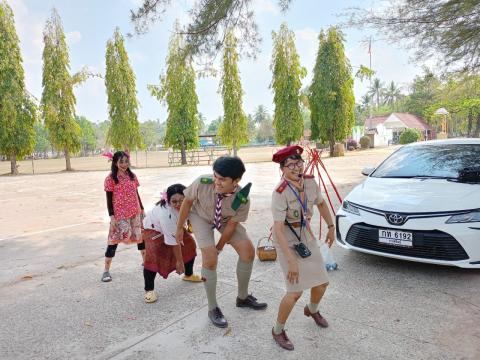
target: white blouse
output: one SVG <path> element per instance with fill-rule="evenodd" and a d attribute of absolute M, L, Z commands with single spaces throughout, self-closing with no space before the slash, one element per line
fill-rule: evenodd
<path fill-rule="evenodd" d="M 143 221 L 144 229 L 151 229 L 159 232 L 164 235 L 164 240 L 165 244 L 173 246 L 178 244 L 175 238 L 175 236 L 178 218 L 178 211 L 167 204 L 165 207 L 157 205 L 150 211 L 147 214 Z"/>

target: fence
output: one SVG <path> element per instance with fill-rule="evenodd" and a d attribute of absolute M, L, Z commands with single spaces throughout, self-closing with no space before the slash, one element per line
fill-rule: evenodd
<path fill-rule="evenodd" d="M 206 147 L 202 149 L 198 149 L 186 151 L 186 159 L 188 165 L 210 165 L 220 156 L 229 154 L 228 148 L 224 147 L 215 147 Z M 182 165 L 181 151 L 175 150 L 169 150 L 168 157 L 168 166 L 178 166 Z"/>

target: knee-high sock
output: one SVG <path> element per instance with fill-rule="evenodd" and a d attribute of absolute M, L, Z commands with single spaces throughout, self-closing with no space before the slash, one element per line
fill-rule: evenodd
<path fill-rule="evenodd" d="M 236 274 L 237 272 L 238 290 L 238 297 L 241 299 L 245 299 L 248 295 L 248 287 L 252 271 L 253 266 L 253 262 L 244 262 L 238 259 Z"/>
<path fill-rule="evenodd" d="M 201 274 L 204 279 L 204 285 L 207 297 L 209 311 L 219 306 L 218 305 L 216 299 L 217 271 L 203 268 L 202 267 Z"/>

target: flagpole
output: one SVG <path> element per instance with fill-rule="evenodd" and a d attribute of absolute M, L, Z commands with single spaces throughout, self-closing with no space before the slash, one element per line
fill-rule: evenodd
<path fill-rule="evenodd" d="M 372 53 L 371 49 L 372 41 L 372 36 L 370 36 L 369 41 L 369 46 L 368 50 L 369 54 L 369 69 L 372 70 Z M 369 117 L 372 118 L 372 99 L 370 99 L 369 113 Z M 370 90 L 372 87 L 372 77 L 370 74 L 369 79 Z"/>

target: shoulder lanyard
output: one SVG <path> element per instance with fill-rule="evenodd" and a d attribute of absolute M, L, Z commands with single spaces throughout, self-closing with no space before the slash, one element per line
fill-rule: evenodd
<path fill-rule="evenodd" d="M 303 203 L 300 196 L 296 191 L 293 187 L 292 187 L 290 183 L 288 183 L 289 188 L 290 188 L 296 197 L 301 206 L 304 213 L 307 214 L 308 209 L 307 206 L 307 196 L 304 189 L 304 201 Z"/>

